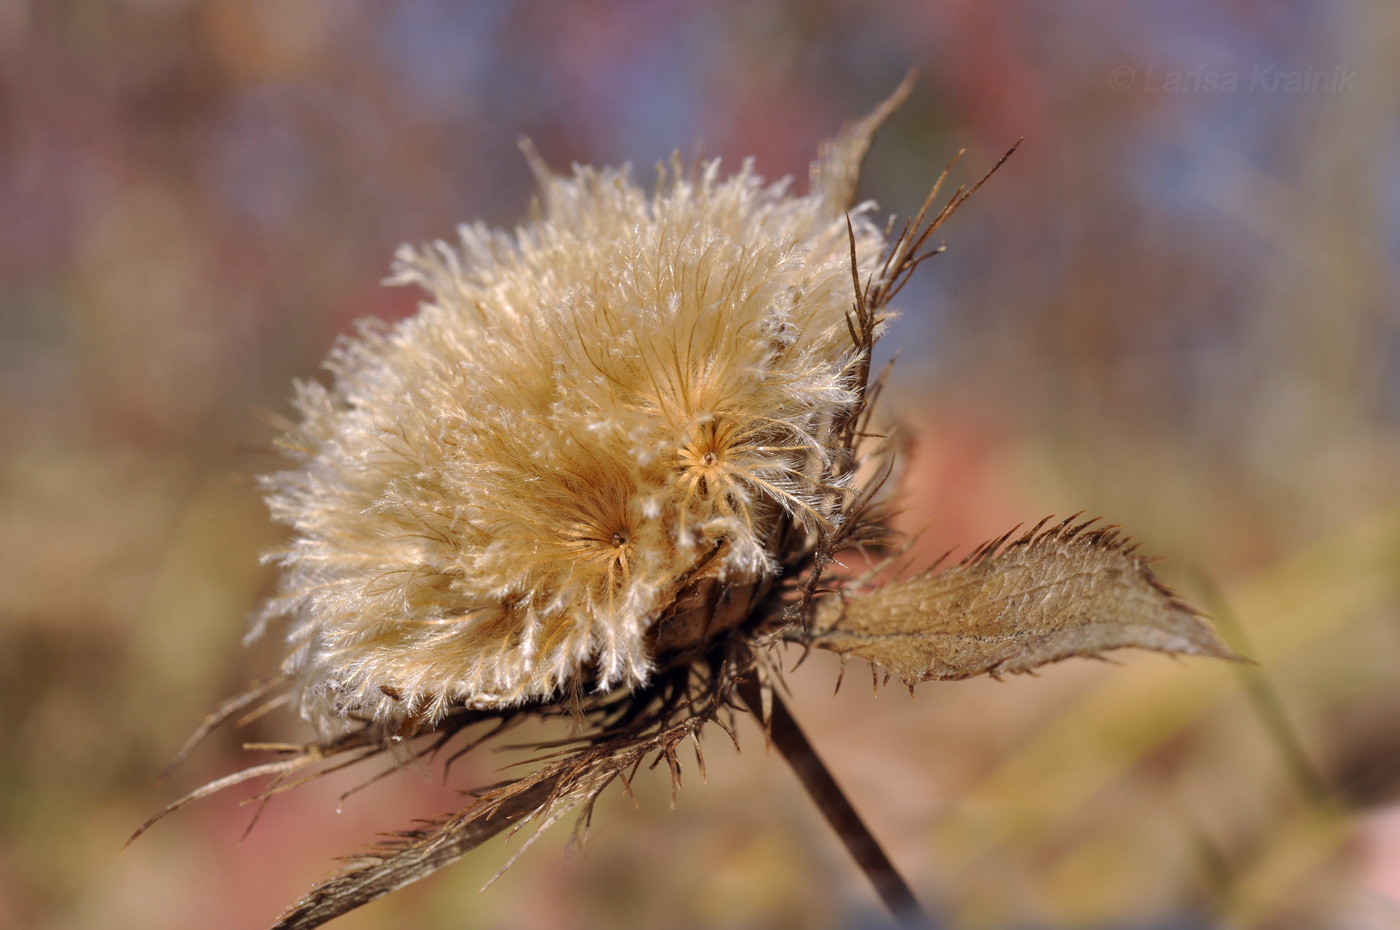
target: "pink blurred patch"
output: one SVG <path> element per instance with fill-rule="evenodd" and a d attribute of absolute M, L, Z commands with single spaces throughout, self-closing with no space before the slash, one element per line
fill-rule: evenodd
<path fill-rule="evenodd" d="M 1364 887 L 1400 902 L 1400 803 L 1380 809 L 1361 819 L 1358 834 L 1361 855 L 1360 880 Z"/>
<path fill-rule="evenodd" d="M 1042 517 L 1014 492 L 1014 484 L 1005 479 L 1012 467 L 1013 439 L 996 423 L 969 413 L 939 413 L 911 425 L 915 439 L 904 461 L 901 503 L 904 507 L 895 525 L 907 534 L 923 531 L 911 555 L 913 566 L 924 566 L 954 548 L 953 558 L 987 540 L 1003 534 L 1017 524 Z"/>
<path fill-rule="evenodd" d="M 458 810 L 468 803 L 460 794 L 436 781 L 430 782 L 411 771 L 396 773 L 342 801 L 341 795 L 374 774 L 375 768 L 362 767 L 347 773 L 314 781 L 273 799 L 246 837 L 242 838 L 256 810 L 257 785 L 243 785 L 180 814 L 198 816 L 210 873 L 200 895 L 209 913 L 218 914 L 226 927 L 263 926 L 311 889 L 313 884 L 333 874 L 340 865 L 336 858 L 363 852 L 384 834 L 412 828 L 419 821 Z M 460 765 L 454 772 L 454 784 L 473 775 Z"/>

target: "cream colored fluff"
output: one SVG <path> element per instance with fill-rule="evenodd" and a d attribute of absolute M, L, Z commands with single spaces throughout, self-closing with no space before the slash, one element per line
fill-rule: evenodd
<path fill-rule="evenodd" d="M 811 530 L 836 517 L 846 463 L 834 460 L 831 426 L 854 402 L 856 354 L 846 320 L 853 298 L 846 206 L 848 165 L 815 174 L 814 193 L 798 198 L 744 170 L 725 179 L 711 162 L 689 176 L 673 166 L 650 197 L 623 171 L 578 168 L 571 178 L 542 174 L 542 203 L 513 236 L 478 225 L 461 228 L 459 244 L 400 249 L 393 281 L 421 285 L 431 297 L 415 316 L 389 327 L 371 321 L 337 347 L 328 362 L 334 384 L 299 383 L 296 404 L 303 420 L 285 442 L 295 465 L 264 482 L 274 516 L 295 531 L 287 547 L 271 557 L 282 567 L 282 588 L 261 619 L 287 618 L 291 651 L 284 670 L 297 679 L 302 713 L 325 728 L 344 716 L 432 721 L 453 705 L 498 706 L 552 695 L 566 687 L 638 687 L 652 668 L 644 637 L 698 566 L 741 584 L 776 572 L 773 532 L 788 519 Z M 884 247 L 881 232 L 858 212 L 852 218 L 860 267 L 871 268 Z"/>

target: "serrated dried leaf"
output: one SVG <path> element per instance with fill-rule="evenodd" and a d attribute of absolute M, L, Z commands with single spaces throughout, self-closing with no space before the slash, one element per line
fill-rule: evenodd
<path fill-rule="evenodd" d="M 528 775 L 481 791 L 474 802 L 461 811 L 394 835 L 363 854 L 353 856 L 344 870 L 314 888 L 281 917 L 271 930 L 310 930 L 380 897 L 419 880 L 451 864 L 504 830 L 512 834 L 529 826 L 531 835 L 498 872 L 498 878 L 540 834 L 571 813 L 579 814 L 574 837 L 582 843 L 598 796 L 615 781 L 630 792 L 630 780 L 650 756 L 653 769 L 663 763 L 671 770 L 673 792 L 681 780 L 676 748 L 687 741 L 698 745 L 700 730 L 711 721 L 730 731 L 718 714 L 730 705 L 730 694 L 739 676 L 751 673 L 752 655 L 741 649 L 711 677 L 698 678 L 689 671 L 672 673 L 668 685 L 640 698 L 631 694 L 586 696 L 576 708 L 580 720 L 591 718 L 595 734 L 570 737 L 560 742 L 528 744 L 547 753 L 534 761 L 547 763 Z M 453 753 L 458 755 L 501 732 L 522 714 L 541 715 L 541 708 L 462 710 L 447 718 L 437 734 L 423 733 L 419 745 L 408 747 L 411 758 L 423 759 L 434 755 L 467 726 L 502 717 L 494 729 Z M 300 748 L 300 756 L 324 759 L 331 754 L 316 744 Z M 369 726 L 367 736 L 384 731 Z"/>
<path fill-rule="evenodd" d="M 1169 653 L 1238 658 L 1222 643 L 1203 615 L 1160 582 L 1132 543 L 1111 527 L 1088 531 L 1094 520 L 1072 526 L 1073 517 L 1043 532 L 1045 521 L 1008 544 L 1010 534 L 984 544 L 953 568 L 889 584 L 854 600 L 831 594 L 817 601 L 809 628 L 788 638 L 845 655 L 863 658 L 892 672 L 907 684 L 936 679 L 961 679 L 977 675 L 1028 672 L 1040 666 L 1074 656 L 1095 657 L 1110 650 L 1134 647 Z"/>
<path fill-rule="evenodd" d="M 310 930 L 365 904 L 427 876 L 454 862 L 490 838 L 539 814 L 557 786 L 557 777 L 538 781 L 495 804 L 481 802 L 461 814 L 423 829 L 407 832 L 381 847 L 376 854 L 361 856 L 346 870 L 316 887 L 280 917 L 271 930 Z"/>

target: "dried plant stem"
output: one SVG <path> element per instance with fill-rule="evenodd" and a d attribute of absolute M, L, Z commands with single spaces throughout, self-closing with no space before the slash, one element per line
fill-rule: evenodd
<path fill-rule="evenodd" d="M 765 697 L 756 681 L 744 680 L 738 687 L 739 695 L 752 713 L 766 724 L 771 740 L 789 764 L 811 797 L 874 886 L 879 896 L 902 927 L 930 929 L 932 923 L 913 893 L 831 774 L 777 693 L 768 694 L 769 707 L 765 708 Z"/>

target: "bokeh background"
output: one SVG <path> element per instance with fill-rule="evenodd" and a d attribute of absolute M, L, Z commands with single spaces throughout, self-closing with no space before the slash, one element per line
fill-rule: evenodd
<path fill-rule="evenodd" d="M 802 179 L 818 142 L 883 98 L 911 66 L 923 72 L 912 97 L 877 140 L 861 193 L 907 215 L 950 156 L 966 148 L 953 181 L 972 181 L 1020 136 L 1026 143 L 944 231 L 950 246 L 903 295 L 899 362 L 887 409 L 909 436 L 906 527 L 929 526 L 918 551 L 933 555 L 1051 513 L 1102 512 L 1164 558 L 1160 573 L 1209 609 L 1257 669 L 1139 655 L 1052 667 L 1038 677 L 871 692 L 856 669 L 833 698 L 834 665 L 815 658 L 791 674 L 794 710 L 930 908 L 951 926 L 999 928 L 1400 927 L 1400 9 L 1392 4 L 937 2 L 460 2 L 438 0 L 0 0 L 0 927 L 245 928 L 264 926 L 345 852 L 458 802 L 451 789 L 494 780 L 505 757 L 481 754 L 441 786 L 430 772 L 402 772 L 342 801 L 362 773 L 277 798 L 245 840 L 247 788 L 184 809 L 118 856 L 129 831 L 178 794 L 250 761 L 239 741 L 300 739 L 295 722 L 276 718 L 215 737 L 165 784 L 157 776 L 205 710 L 275 665 L 277 643 L 240 644 L 246 617 L 271 587 L 256 555 L 278 541 L 249 476 L 275 467 L 269 421 L 355 318 L 411 314 L 418 295 L 380 285 L 395 245 L 447 237 L 467 218 L 509 225 L 525 212 L 533 185 L 515 140 L 528 135 L 551 164 L 632 162 L 641 177 L 675 149 Z M 508 851 L 491 845 L 433 879 L 340 921 L 342 928 L 884 927 L 874 895 L 752 726 L 736 756 L 721 733 L 671 809 L 664 775 L 638 778 L 636 801 L 610 796 L 582 856 L 558 827 L 483 894 Z"/>

